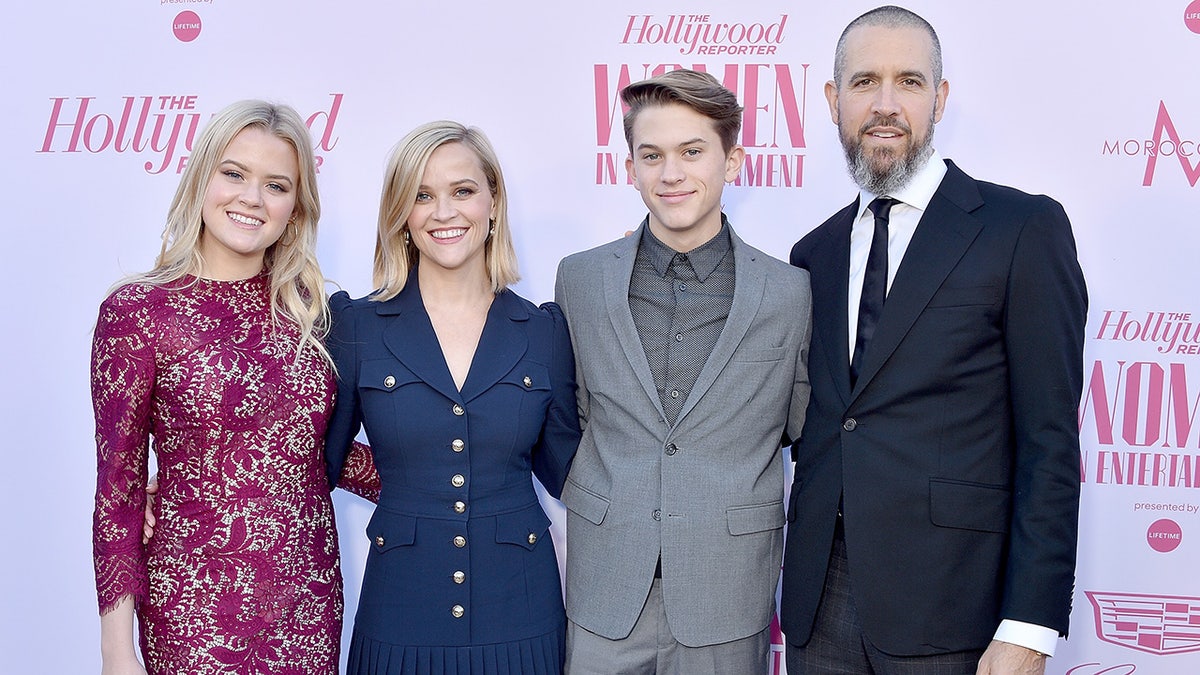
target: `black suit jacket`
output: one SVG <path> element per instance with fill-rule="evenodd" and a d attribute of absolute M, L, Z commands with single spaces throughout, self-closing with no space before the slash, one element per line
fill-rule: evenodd
<path fill-rule="evenodd" d="M 1082 348 L 1087 296 L 1067 215 L 1053 199 L 973 180 L 948 161 L 948 171 L 923 216 L 899 267 L 855 388 L 850 388 L 847 304 L 850 229 L 858 205 L 847 206 L 795 245 L 790 262 L 811 272 L 814 333 L 809 363 L 812 395 L 802 436 L 792 451 L 796 462 L 790 505 L 781 603 L 782 627 L 791 642 L 807 643 L 823 588 L 840 495 L 854 599 L 865 635 L 881 650 L 902 656 L 986 648 L 1002 618 L 1023 621 L 1067 632 L 1075 566 L 1079 488 L 1077 408 L 1082 385 Z"/>

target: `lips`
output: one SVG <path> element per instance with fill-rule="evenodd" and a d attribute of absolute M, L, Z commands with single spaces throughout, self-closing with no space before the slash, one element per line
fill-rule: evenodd
<path fill-rule="evenodd" d="M 266 222 L 263 220 L 242 214 L 233 212 L 226 212 L 226 214 L 229 219 L 242 226 L 255 228 L 260 227 Z"/>
<path fill-rule="evenodd" d="M 678 203 L 683 201 L 692 195 L 693 191 L 685 191 L 682 192 L 659 193 L 658 197 L 665 202 L 672 204 Z"/>
<path fill-rule="evenodd" d="M 449 240 L 464 237 L 468 230 L 465 228 L 452 228 L 450 229 L 431 230 L 429 233 L 432 238 L 436 240 Z"/>
<path fill-rule="evenodd" d="M 883 140 L 888 140 L 905 136 L 909 134 L 911 130 L 906 124 L 895 118 L 874 117 L 869 120 L 861 127 L 860 132 L 862 135 Z"/>

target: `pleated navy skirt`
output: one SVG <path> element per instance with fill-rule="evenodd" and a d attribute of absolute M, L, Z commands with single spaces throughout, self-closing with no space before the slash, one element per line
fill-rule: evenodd
<path fill-rule="evenodd" d="M 563 671 L 565 644 L 565 624 L 556 630 L 527 639 L 495 644 L 464 646 L 410 646 L 390 644 L 354 633 L 349 650 L 347 675 L 561 675 Z"/>

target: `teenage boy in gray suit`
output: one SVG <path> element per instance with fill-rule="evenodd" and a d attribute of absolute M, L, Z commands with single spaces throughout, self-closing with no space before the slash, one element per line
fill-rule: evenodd
<path fill-rule="evenodd" d="M 650 213 L 632 236 L 565 258 L 559 266 L 555 297 L 567 316 L 575 349 L 583 438 L 561 498 L 567 509 L 567 672 L 573 675 L 625 673 L 766 673 L 771 621 L 781 560 L 784 517 L 781 439 L 800 435 L 809 394 L 806 363 L 810 332 L 810 288 L 807 274 L 747 245 L 734 232 L 720 207 L 723 186 L 737 177 L 745 152 L 736 142 L 743 112 L 732 92 L 706 73 L 679 69 L 626 87 L 621 96 L 628 108 L 623 124 L 631 155 L 625 164 Z"/>

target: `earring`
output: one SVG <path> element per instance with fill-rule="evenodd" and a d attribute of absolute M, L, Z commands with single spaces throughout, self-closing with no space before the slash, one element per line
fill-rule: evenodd
<path fill-rule="evenodd" d="M 411 244 L 411 240 L 410 231 L 406 229 L 404 231 L 404 242 L 406 246 Z"/>
<path fill-rule="evenodd" d="M 496 231 L 496 227 L 494 219 L 489 219 L 489 235 L 494 235 Z"/>

